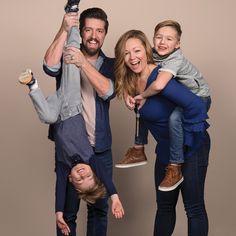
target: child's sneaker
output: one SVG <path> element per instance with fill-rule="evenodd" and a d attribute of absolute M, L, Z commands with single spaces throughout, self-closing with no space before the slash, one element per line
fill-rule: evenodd
<path fill-rule="evenodd" d="M 119 162 L 119 163 L 115 165 L 115 167 L 120 168 L 126 168 L 138 166 L 143 165 L 147 163 L 147 158 L 144 151 L 144 147 L 140 148 L 138 148 L 132 147 L 131 149 L 130 147 L 125 155 L 125 158 Z"/>
<path fill-rule="evenodd" d="M 182 183 L 184 179 L 182 175 L 181 166 L 182 165 L 177 165 L 169 164 L 166 169 L 166 172 L 165 177 L 160 184 L 158 188 L 161 191 L 169 191 L 173 190 L 179 186 Z"/>
<path fill-rule="evenodd" d="M 32 72 L 30 69 L 26 69 L 26 71 L 22 72 L 19 77 L 18 80 L 21 84 L 27 85 L 31 85 L 35 82 L 35 78 L 34 80 Z"/>
<path fill-rule="evenodd" d="M 81 0 L 68 0 L 67 4 L 65 5 L 64 9 L 66 13 L 71 12 L 78 12 L 79 8 L 78 6 L 80 1 Z"/>

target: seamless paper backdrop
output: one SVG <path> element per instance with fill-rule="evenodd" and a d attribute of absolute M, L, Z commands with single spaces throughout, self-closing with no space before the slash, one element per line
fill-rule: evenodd
<path fill-rule="evenodd" d="M 64 13 L 63 8 L 65 4 L 65 0 L 41 1 L 25 1 L 1 1 L 0 6 L 1 12 L 0 17 L 1 39 L 0 49 L 1 71 L 0 101 L 1 111 L 0 152 L 0 221 L 1 235 L 23 235 L 28 236 L 55 235 L 54 198 L 55 177 L 54 172 L 54 144 L 47 139 L 47 125 L 41 124 L 38 119 L 27 94 L 27 88 L 18 84 L 17 79 L 20 72 L 28 67 L 32 69 L 46 96 L 55 90 L 55 79 L 46 76 L 42 70 L 43 56 L 58 30 Z M 206 184 L 206 201 L 210 226 L 209 236 L 234 236 L 236 231 L 235 220 L 235 205 L 236 191 L 233 186 L 236 175 L 234 169 L 236 164 L 235 153 L 235 145 L 236 135 L 234 123 L 236 119 L 235 101 L 236 97 L 234 91 L 236 87 L 233 75 L 235 64 L 234 56 L 236 52 L 235 11 L 236 4 L 233 0 L 163 1 L 154 0 L 144 1 L 137 1 L 81 0 L 80 9 L 97 6 L 103 8 L 108 14 L 110 25 L 107 37 L 103 49 L 108 56 L 114 56 L 114 47 L 120 35 L 130 29 L 140 29 L 146 33 L 152 43 L 153 28 L 158 22 L 167 19 L 175 19 L 181 23 L 183 32 L 182 43 L 182 48 L 185 54 L 203 73 L 210 85 L 213 102 L 210 114 L 210 132 L 212 140 L 209 169 Z M 115 220 L 110 214 L 108 236 L 152 236 L 156 205 L 155 201 L 153 172 L 155 157 L 154 152 L 155 144 L 151 136 L 146 151 L 148 155 L 148 165 L 125 170 L 114 169 L 114 179 L 125 207 L 126 214 L 123 220 Z M 113 135 L 113 147 L 114 163 L 122 158 L 128 147 L 133 144 L 135 120 L 134 114 L 128 111 L 122 102 L 115 99 L 112 103 L 110 112 Z M 180 195 L 177 211 L 177 221 L 174 236 L 187 236 L 187 223 Z M 86 229 L 86 206 L 82 203 L 78 221 L 78 235 L 85 235 Z"/>

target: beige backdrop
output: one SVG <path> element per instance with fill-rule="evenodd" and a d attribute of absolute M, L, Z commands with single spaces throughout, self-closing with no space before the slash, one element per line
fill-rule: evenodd
<path fill-rule="evenodd" d="M 0 48 L 1 72 L 0 103 L 1 107 L 0 156 L 0 234 L 10 236 L 16 235 L 23 236 L 55 236 L 54 199 L 54 144 L 47 140 L 47 126 L 40 123 L 27 95 L 27 88 L 19 85 L 16 80 L 20 72 L 26 67 L 30 67 L 38 78 L 40 84 L 46 95 L 54 91 L 54 80 L 46 76 L 42 70 L 42 62 L 45 51 L 53 39 L 61 23 L 65 0 L 50 1 L 46 0 L 36 1 L 29 0 L 19 1 L 1 1 L 0 6 L 1 11 L 0 18 L 1 40 Z M 213 103 L 210 114 L 212 145 L 209 169 L 206 184 L 206 201 L 210 224 L 210 236 L 234 236 L 236 231 L 235 216 L 236 209 L 235 170 L 236 161 L 235 154 L 235 125 L 236 115 L 235 106 L 236 96 L 234 92 L 236 87 L 233 75 L 236 51 L 235 12 L 236 4 L 234 0 L 190 0 L 169 1 L 147 0 L 148 1 L 126 0 L 81 0 L 81 10 L 88 7 L 97 6 L 103 8 L 109 16 L 110 26 L 108 35 L 103 49 L 107 55 L 113 56 L 113 49 L 118 38 L 125 31 L 133 28 L 143 30 L 151 40 L 154 27 L 158 21 L 171 18 L 180 22 L 183 28 L 182 47 L 185 54 L 203 73 L 207 79 L 211 88 Z M 124 219 L 117 221 L 110 214 L 108 236 L 152 236 L 155 208 L 155 200 L 153 176 L 154 152 L 155 145 L 151 136 L 146 150 L 149 160 L 148 165 L 127 170 L 114 169 L 114 178 L 124 204 L 126 212 Z M 120 159 L 128 147 L 132 145 L 134 133 L 134 114 L 129 112 L 120 101 L 114 100 L 111 105 L 111 121 L 113 133 L 113 146 L 114 162 Z M 177 222 L 174 236 L 186 236 L 186 218 L 180 198 L 177 215 Z M 83 203 L 79 214 L 78 235 L 85 235 L 86 219 L 85 205 Z"/>

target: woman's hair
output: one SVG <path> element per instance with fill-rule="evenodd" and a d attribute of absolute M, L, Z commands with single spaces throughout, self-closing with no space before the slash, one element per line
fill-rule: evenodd
<path fill-rule="evenodd" d="M 132 38 L 137 39 L 139 39 L 144 47 L 147 55 L 147 60 L 148 64 L 153 63 L 152 50 L 152 48 L 146 36 L 142 31 L 138 30 L 129 30 L 120 37 L 115 47 L 115 74 L 116 80 L 115 85 L 117 96 L 118 98 L 122 98 L 124 95 L 126 93 L 132 96 L 135 96 L 137 92 L 136 91 L 136 82 L 137 84 L 136 76 L 137 76 L 130 68 L 126 66 L 125 61 L 125 47 L 127 40 Z"/>
<path fill-rule="evenodd" d="M 95 203 L 97 199 L 104 198 L 106 195 L 106 189 L 103 183 L 99 180 L 95 174 L 93 175 L 94 177 L 95 185 L 91 188 L 83 192 L 82 192 L 77 189 L 78 193 L 80 199 L 82 199 L 86 202 L 90 204 L 94 204 Z"/>
<path fill-rule="evenodd" d="M 167 26 L 171 27 L 175 30 L 176 30 L 178 38 L 178 40 L 180 40 L 182 33 L 181 26 L 177 21 L 171 20 L 167 20 L 163 21 L 157 24 L 154 30 L 154 36 L 155 36 L 157 32 L 160 28 L 167 27 Z"/>

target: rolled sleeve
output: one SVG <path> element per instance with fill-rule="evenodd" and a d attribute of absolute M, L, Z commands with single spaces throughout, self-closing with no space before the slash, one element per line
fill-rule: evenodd
<path fill-rule="evenodd" d="M 106 94 L 102 96 L 99 96 L 104 100 L 106 100 L 114 94 L 114 82 L 112 80 L 108 79 L 109 83 L 109 88 Z"/>

